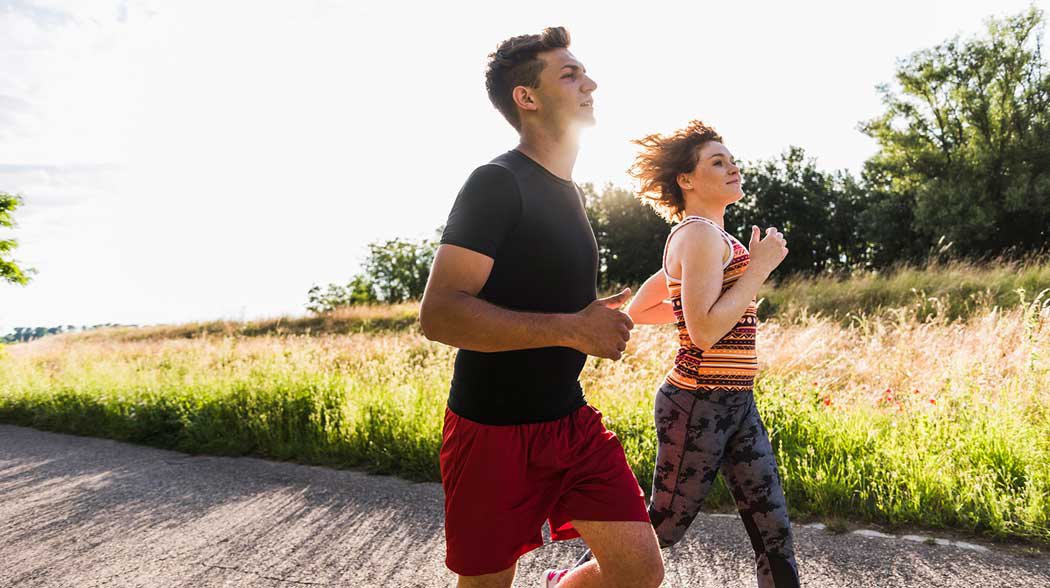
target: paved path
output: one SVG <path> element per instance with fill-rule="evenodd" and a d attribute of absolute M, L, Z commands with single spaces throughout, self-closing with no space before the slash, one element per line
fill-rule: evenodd
<path fill-rule="evenodd" d="M 235 587 L 250 586 L 443 587 L 455 584 L 443 564 L 442 496 L 440 485 L 411 483 L 396 478 L 248 458 L 196 456 L 109 441 L 44 432 L 0 424 L 0 587 Z M 1050 556 L 990 544 L 985 551 L 892 538 L 832 534 L 817 528 L 799 526 L 796 541 L 804 587 L 917 586 L 1050 587 Z M 668 562 L 667 586 L 754 586 L 752 563 L 747 537 L 736 516 L 700 515 L 682 544 L 664 553 Z M 547 546 L 522 557 L 517 587 L 536 586 L 540 570 L 573 560 L 580 548 L 579 540 Z"/>

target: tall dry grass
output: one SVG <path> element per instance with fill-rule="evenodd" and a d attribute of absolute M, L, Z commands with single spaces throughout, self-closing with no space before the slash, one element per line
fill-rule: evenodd
<path fill-rule="evenodd" d="M 886 523 L 962 528 L 992 536 L 1050 540 L 1050 305 L 1042 298 L 1008 310 L 988 307 L 965 320 L 950 320 L 948 313 L 926 316 L 919 305 L 841 321 L 802 312 L 785 321 L 762 321 L 759 332 L 760 376 L 756 385 L 759 407 L 775 444 L 791 509 L 798 513 L 842 516 Z M 414 327 L 401 330 L 341 335 L 214 335 L 192 338 L 61 336 L 9 347 L 0 363 L 0 417 L 2 421 L 200 452 L 247 454 L 341 466 L 360 466 L 419 479 L 436 480 L 441 425 L 454 351 L 424 339 Z M 639 327 L 622 362 L 590 359 L 581 379 L 590 402 L 604 413 L 607 425 L 618 434 L 644 488 L 651 477 L 655 447 L 652 419 L 652 394 L 671 362 L 674 336 L 667 327 Z M 732 504 L 721 484 L 712 492 L 712 506 Z"/>
<path fill-rule="evenodd" d="M 119 327 L 105 328 L 61 335 L 68 340 L 89 341 L 138 341 L 191 338 L 235 336 L 242 337 L 267 336 L 369 333 L 405 330 L 414 326 L 418 317 L 418 303 L 410 302 L 393 305 L 365 305 L 339 308 L 330 312 L 305 316 L 286 316 L 241 322 L 228 320 L 222 320 L 141 327 Z"/>
<path fill-rule="evenodd" d="M 782 320 L 794 320 L 798 315 L 815 314 L 847 322 L 858 316 L 885 315 L 903 307 L 913 309 L 920 318 L 944 317 L 952 320 L 968 317 L 992 307 L 1009 308 L 1022 305 L 1050 287 L 1050 256 L 1043 254 L 1016 260 L 996 260 L 992 262 L 979 262 L 962 260 L 932 261 L 920 266 L 904 265 L 883 271 L 859 272 L 850 276 L 798 276 L 778 281 L 774 287 L 763 291 L 759 314 L 762 319 L 776 317 Z"/>

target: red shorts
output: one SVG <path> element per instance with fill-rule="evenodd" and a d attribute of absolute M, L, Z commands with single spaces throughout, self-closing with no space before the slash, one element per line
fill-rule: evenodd
<path fill-rule="evenodd" d="M 494 573 L 511 567 L 522 554 L 543 545 L 542 524 L 549 520 L 553 540 L 572 539 L 580 535 L 571 525 L 572 520 L 649 522 L 644 494 L 626 460 L 620 441 L 602 424 L 600 411 L 586 405 L 569 415 L 554 421 L 531 424 L 501 426 L 481 424 L 462 417 L 446 408 L 440 462 L 445 501 L 446 566 L 463 577 Z"/>

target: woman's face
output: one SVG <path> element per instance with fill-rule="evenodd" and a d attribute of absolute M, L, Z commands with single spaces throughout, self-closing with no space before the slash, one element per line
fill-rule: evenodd
<path fill-rule="evenodd" d="M 734 202 L 743 197 L 740 172 L 730 152 L 721 142 L 709 141 L 700 148 L 697 165 L 691 173 L 680 175 L 678 181 L 684 193 L 694 192 L 698 195 L 707 198 L 713 198 L 726 204 Z"/>

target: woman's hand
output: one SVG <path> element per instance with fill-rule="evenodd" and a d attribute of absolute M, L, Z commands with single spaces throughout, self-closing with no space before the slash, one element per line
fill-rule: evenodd
<path fill-rule="evenodd" d="M 760 240 L 760 230 L 758 226 L 753 225 L 751 238 L 749 246 L 750 258 L 750 264 L 748 269 L 764 273 L 766 277 L 783 261 L 788 252 L 783 234 L 774 227 L 767 228 L 765 237 Z"/>

